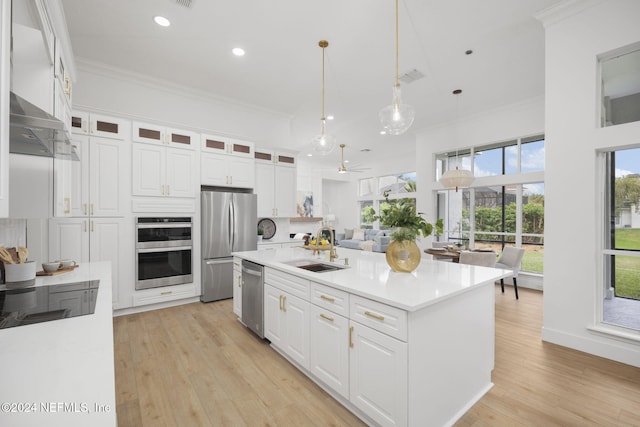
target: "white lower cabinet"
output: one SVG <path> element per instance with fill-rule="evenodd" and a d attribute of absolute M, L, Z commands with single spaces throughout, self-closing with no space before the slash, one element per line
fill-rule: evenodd
<path fill-rule="evenodd" d="M 407 425 L 407 410 L 408 372 L 407 343 L 403 342 L 351 320 L 350 327 L 350 344 L 351 348 L 349 366 L 350 402 L 381 425 L 386 426 L 400 426 Z"/>
<path fill-rule="evenodd" d="M 349 399 L 349 319 L 312 304 L 310 304 L 310 365 L 309 369 L 311 373 L 346 399 Z"/>
<path fill-rule="evenodd" d="M 308 332 L 309 314 L 309 302 L 269 285 L 265 285 L 264 295 L 265 303 L 265 337 L 288 356 L 302 367 L 308 370 L 309 364 L 309 336 Z"/>
<path fill-rule="evenodd" d="M 265 337 L 280 351 L 298 364 L 301 369 L 341 397 L 376 423 L 385 426 L 406 426 L 408 422 L 408 366 L 407 315 L 405 311 L 290 274 L 266 267 L 265 272 L 264 303 Z"/>
<path fill-rule="evenodd" d="M 238 258 L 234 258 L 233 263 L 233 311 L 240 319 L 242 316 L 242 260 Z"/>

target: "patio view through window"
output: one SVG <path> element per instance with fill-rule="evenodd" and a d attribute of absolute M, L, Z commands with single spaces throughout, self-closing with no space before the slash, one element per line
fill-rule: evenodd
<path fill-rule="evenodd" d="M 406 198 L 415 203 L 416 181 L 416 172 L 407 172 L 398 174 L 362 179 L 359 182 L 359 191 L 360 223 L 360 228 L 380 228 L 378 222 L 373 220 L 373 216 L 380 211 L 380 208 L 385 205 L 384 197 L 384 193 L 388 191 L 390 199 L 397 198 Z"/>
<path fill-rule="evenodd" d="M 607 191 L 605 225 L 606 234 L 604 255 L 605 269 L 605 291 L 604 311 L 604 322 L 640 330 L 640 148 L 611 151 L 606 154 Z"/>
<path fill-rule="evenodd" d="M 544 136 L 537 136 L 474 148 L 456 153 L 444 153 L 437 156 L 438 175 L 458 164 L 472 169 L 475 177 L 502 176 L 503 185 L 475 185 L 469 189 L 439 191 L 437 199 L 438 217 L 445 220 L 445 234 L 440 240 L 453 241 L 476 248 L 491 247 L 497 252 L 501 252 L 504 246 L 515 246 L 524 248 L 526 252 L 522 262 L 522 271 L 543 274 L 544 236 L 544 182 L 515 183 L 522 180 L 523 173 L 544 171 Z"/>

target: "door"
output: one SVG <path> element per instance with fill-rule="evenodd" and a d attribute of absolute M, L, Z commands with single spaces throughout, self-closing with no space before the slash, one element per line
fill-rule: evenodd
<path fill-rule="evenodd" d="M 276 288 L 266 284 L 264 286 L 264 332 L 265 338 L 269 339 L 273 345 L 279 348 L 282 348 L 284 341 L 284 313 L 282 310 L 283 296 L 283 292 Z"/>
<path fill-rule="evenodd" d="M 274 207 L 275 193 L 275 166 L 272 164 L 263 164 L 256 161 L 255 166 L 255 183 L 254 190 L 257 196 L 257 204 L 258 202 L 257 212 L 259 217 L 271 217 L 275 215 Z"/>
<path fill-rule="evenodd" d="M 237 193 L 233 193 L 233 200 L 232 211 L 233 219 L 232 250 L 235 251 L 257 250 L 257 200 L 255 194 Z"/>
<path fill-rule="evenodd" d="M 125 145 L 122 141 L 103 138 L 92 137 L 89 142 L 90 148 L 90 212 L 90 216 L 120 216 L 124 212 L 123 199 L 125 192 L 124 180 L 125 160 L 124 151 Z"/>
<path fill-rule="evenodd" d="M 206 260 L 214 258 L 229 257 L 232 251 L 231 232 L 232 222 L 231 224 L 232 193 L 205 191 L 201 193 L 202 235 L 202 258 Z"/>
<path fill-rule="evenodd" d="M 222 258 L 220 259 L 205 259 L 202 263 L 202 279 L 201 302 L 208 302 L 231 298 L 233 297 L 233 258 Z"/>
<path fill-rule="evenodd" d="M 49 256 L 51 260 L 62 259 L 72 259 L 79 263 L 89 261 L 89 229 L 88 219 L 84 218 L 57 218 L 49 220 Z"/>

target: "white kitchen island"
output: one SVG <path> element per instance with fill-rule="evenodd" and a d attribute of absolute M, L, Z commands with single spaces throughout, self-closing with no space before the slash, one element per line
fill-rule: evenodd
<path fill-rule="evenodd" d="M 390 270 L 384 254 L 338 248 L 340 258 L 334 263 L 344 265 L 344 257 L 349 258 L 349 268 L 327 272 L 311 272 L 286 263 L 310 258 L 321 261 L 326 253 L 316 256 L 302 248 L 239 252 L 233 255 L 264 266 L 264 334 L 277 351 L 368 424 L 391 426 L 450 426 L 492 387 L 491 374 L 494 363 L 494 282 L 509 274 L 504 270 L 434 261 L 423 259 L 417 270 L 411 273 L 397 273 Z"/>
<path fill-rule="evenodd" d="M 111 266 L 109 262 L 84 263 L 73 271 L 51 277 L 37 277 L 35 286 L 56 285 L 93 280 L 100 280 L 94 313 L 75 317 L 4 329 L 0 329 L 0 420 L 0 426 L 116 426 L 112 300 Z"/>

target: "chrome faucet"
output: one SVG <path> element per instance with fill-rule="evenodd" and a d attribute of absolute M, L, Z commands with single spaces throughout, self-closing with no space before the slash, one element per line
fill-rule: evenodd
<path fill-rule="evenodd" d="M 335 234 L 332 228 L 328 226 L 323 226 L 317 231 L 316 240 L 316 245 L 319 246 L 322 239 L 322 233 L 325 229 L 330 232 L 330 249 L 329 258 L 331 262 L 338 258 L 338 255 L 334 245 L 335 239 Z M 315 250 L 314 253 L 315 255 Z"/>

